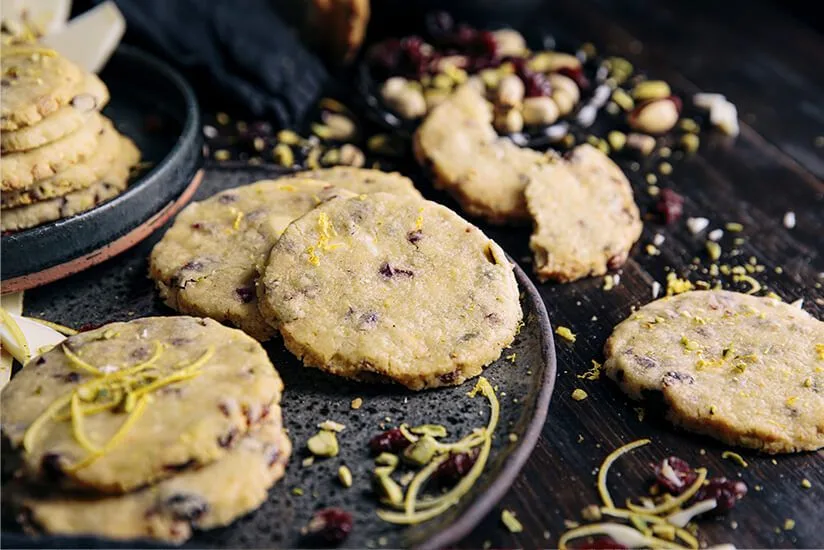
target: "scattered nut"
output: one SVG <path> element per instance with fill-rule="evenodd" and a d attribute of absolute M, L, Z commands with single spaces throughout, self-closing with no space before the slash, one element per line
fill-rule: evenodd
<path fill-rule="evenodd" d="M 661 134 L 666 132 L 673 128 L 678 121 L 679 113 L 679 108 L 677 102 L 671 96 L 666 98 L 647 101 L 639 106 L 631 112 L 628 118 L 628 123 L 633 129 L 652 134 Z"/>
<path fill-rule="evenodd" d="M 679 121 L 679 127 L 686 132 L 695 133 L 699 133 L 700 129 L 699 125 L 697 124 L 695 120 L 686 118 Z"/>
<path fill-rule="evenodd" d="M 621 151 L 624 147 L 627 141 L 627 137 L 624 133 L 617 131 L 610 131 L 607 137 L 608 141 L 611 148 L 615 151 Z"/>
<path fill-rule="evenodd" d="M 327 166 L 331 166 L 335 165 L 340 164 L 340 151 L 337 149 L 329 149 L 321 156 L 320 160 L 321 164 Z"/>
<path fill-rule="evenodd" d="M 481 80 L 485 85 L 488 89 L 492 90 L 497 88 L 500 81 L 502 77 L 502 75 L 498 70 L 494 69 L 483 69 L 478 75 Z"/>
<path fill-rule="evenodd" d="M 520 132 L 523 128 L 524 124 L 524 120 L 521 112 L 516 109 L 509 109 L 508 111 L 496 113 L 493 123 L 496 129 L 497 130 L 502 133 L 513 133 Z"/>
<path fill-rule="evenodd" d="M 501 79 L 498 85 L 496 92 L 497 103 L 504 106 L 512 107 L 520 104 L 524 97 L 525 90 L 523 82 L 518 76 L 512 75 L 508 75 Z"/>
<path fill-rule="evenodd" d="M 700 143 L 699 137 L 695 134 L 691 133 L 687 133 L 680 137 L 680 145 L 683 150 L 688 153 L 694 153 L 698 150 Z"/>
<path fill-rule="evenodd" d="M 393 504 L 400 504 L 403 500 L 403 490 L 386 472 L 376 473 L 375 481 L 379 490 L 388 501 Z"/>
<path fill-rule="evenodd" d="M 549 125 L 554 123 L 558 118 L 560 113 L 557 105 L 551 98 L 545 97 L 532 97 L 524 100 L 522 110 L 523 120 L 526 125 Z"/>
<path fill-rule="evenodd" d="M 573 96 L 569 94 L 566 90 L 558 88 L 553 91 L 551 98 L 556 104 L 558 108 L 560 116 L 564 116 L 570 113 L 574 108 L 576 102 Z"/>
<path fill-rule="evenodd" d="M 298 134 L 293 131 L 289 130 L 280 130 L 277 135 L 277 139 L 281 144 L 294 145 L 301 143 L 302 139 Z"/>
<path fill-rule="evenodd" d="M 484 94 L 486 90 L 486 85 L 482 78 L 477 75 L 473 75 L 467 79 L 467 86 L 473 89 L 480 94 Z M 427 102 L 428 104 L 428 97 Z"/>
<path fill-rule="evenodd" d="M 669 97 L 671 94 L 670 86 L 666 82 L 658 80 L 650 80 L 637 83 L 632 91 L 633 98 L 638 101 L 644 101 Z"/>
<path fill-rule="evenodd" d="M 562 90 L 568 94 L 572 98 L 573 104 L 577 103 L 580 99 L 580 91 L 575 81 L 567 76 L 559 74 L 550 74 L 547 78 L 553 90 L 553 95 L 555 90 Z"/>
<path fill-rule="evenodd" d="M 339 163 L 346 166 L 361 167 L 365 164 L 365 155 L 359 148 L 351 144 L 344 144 L 340 149 L 340 154 Z"/>
<path fill-rule="evenodd" d="M 574 55 L 559 52 L 549 51 L 545 51 L 537 54 L 530 59 L 527 64 L 528 68 L 534 71 L 547 73 L 552 72 L 556 72 L 562 69 L 571 69 L 576 70 L 581 68 L 581 61 Z"/>
<path fill-rule="evenodd" d="M 426 113 L 426 102 L 422 92 L 412 87 L 406 87 L 395 95 L 385 99 L 388 106 L 403 118 L 409 120 L 418 118 L 422 116 Z"/>
<path fill-rule="evenodd" d="M 358 132 L 357 127 L 354 121 L 346 115 L 326 112 L 323 116 L 323 120 L 328 130 L 328 134 L 326 139 L 330 139 L 342 141 L 349 141 L 355 138 Z"/>
<path fill-rule="evenodd" d="M 333 457 L 338 455 L 339 449 L 338 442 L 334 432 L 323 430 L 321 430 L 307 441 L 307 447 L 313 455 L 321 457 Z"/>
<path fill-rule="evenodd" d="M 447 99 L 449 96 L 449 92 L 443 90 L 433 89 L 427 89 L 424 94 L 427 107 L 427 110 L 430 111 Z"/>
<path fill-rule="evenodd" d="M 625 111 L 632 111 L 635 105 L 634 101 L 630 95 L 620 88 L 616 88 L 613 93 L 612 100 Z"/>
<path fill-rule="evenodd" d="M 384 101 L 389 102 L 407 88 L 407 80 L 402 77 L 391 77 L 384 82 L 381 88 L 381 95 Z"/>
<path fill-rule="evenodd" d="M 448 67 L 464 69 L 469 65 L 469 57 L 462 55 L 451 55 L 449 56 L 444 56 L 437 61 L 436 68 L 439 72 L 445 72 Z"/>
<path fill-rule="evenodd" d="M 367 142 L 367 148 L 374 153 L 389 156 L 401 156 L 404 152 L 403 144 L 399 143 L 397 138 L 387 134 L 376 134 L 370 137 Z"/>
<path fill-rule="evenodd" d="M 294 163 L 294 155 L 290 146 L 284 143 L 280 143 L 273 148 L 273 159 L 278 164 L 285 167 L 291 167 Z"/>
<path fill-rule="evenodd" d="M 520 57 L 526 52 L 526 41 L 519 31 L 511 29 L 502 29 L 492 33 L 496 41 L 498 55 L 502 57 L 510 56 L 515 57 Z"/>
<path fill-rule="evenodd" d="M 652 136 L 636 133 L 629 133 L 626 138 L 626 146 L 627 146 L 645 156 L 647 156 L 654 150 L 656 142 Z"/>
<path fill-rule="evenodd" d="M 437 441 L 430 435 L 424 435 L 415 442 L 405 449 L 403 455 L 405 460 L 413 464 L 421 466 L 428 464 L 436 452 L 437 446 Z"/>
<path fill-rule="evenodd" d="M 351 487 L 353 482 L 353 477 L 350 469 L 347 466 L 343 465 L 338 468 L 338 478 L 343 486 L 347 488 Z"/>
<path fill-rule="evenodd" d="M 632 74 L 634 69 L 631 63 L 624 58 L 616 57 L 606 59 L 605 64 L 609 69 L 612 80 L 614 81 L 616 85 L 620 85 L 628 79 Z"/>
<path fill-rule="evenodd" d="M 431 83 L 432 87 L 438 90 L 443 90 L 447 91 L 452 89 L 453 83 L 451 78 L 445 74 L 439 73 L 434 76 Z"/>

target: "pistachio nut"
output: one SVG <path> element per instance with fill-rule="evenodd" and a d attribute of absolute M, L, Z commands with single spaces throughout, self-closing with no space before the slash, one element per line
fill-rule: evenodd
<path fill-rule="evenodd" d="M 564 116 L 570 113 L 574 109 L 576 101 L 574 97 L 567 91 L 561 88 L 557 88 L 553 92 L 551 97 L 558 107 L 560 116 Z"/>
<path fill-rule="evenodd" d="M 558 118 L 560 113 L 557 105 L 550 97 L 531 97 L 524 100 L 522 112 L 524 123 L 531 126 L 538 125 L 549 125 L 554 123 Z"/>
<path fill-rule="evenodd" d="M 641 132 L 652 134 L 661 134 L 666 132 L 673 128 L 678 121 L 680 108 L 680 101 L 674 96 L 670 96 L 665 98 L 646 101 L 637 107 L 629 114 L 628 121 L 630 127 Z"/>
<path fill-rule="evenodd" d="M 656 142 L 652 136 L 638 133 L 631 133 L 626 136 L 626 146 L 638 152 L 644 156 L 648 156 L 654 149 Z"/>
<path fill-rule="evenodd" d="M 351 487 L 353 482 L 353 476 L 351 471 L 346 465 L 341 465 L 338 470 L 338 478 L 342 485 L 347 488 Z"/>
<path fill-rule="evenodd" d="M 417 435 L 429 435 L 435 438 L 439 438 L 446 437 L 447 433 L 447 428 L 441 425 L 429 424 L 425 424 L 410 428 L 410 432 Z"/>
<path fill-rule="evenodd" d="M 684 151 L 688 153 L 694 153 L 698 150 L 700 143 L 699 137 L 693 133 L 688 133 L 681 136 L 679 144 Z"/>
<path fill-rule="evenodd" d="M 400 77 L 391 77 L 384 82 L 381 88 L 381 95 L 384 101 L 388 102 L 405 90 L 407 86 L 407 79 Z"/>
<path fill-rule="evenodd" d="M 651 80 L 647 81 L 643 81 L 636 84 L 632 91 L 633 98 L 638 101 L 644 101 L 669 97 L 671 94 L 670 86 L 665 81 L 657 80 Z"/>
<path fill-rule="evenodd" d="M 403 455 L 405 460 L 413 464 L 422 466 L 429 463 L 434 456 L 438 445 L 436 440 L 430 435 L 424 435 L 415 442 L 405 449 Z"/>
<path fill-rule="evenodd" d="M 445 72 L 449 66 L 450 67 L 460 69 L 465 69 L 469 64 L 469 58 L 464 55 L 450 55 L 442 57 L 437 61 L 436 68 L 439 72 Z"/>
<path fill-rule="evenodd" d="M 307 448 L 313 455 L 321 457 L 333 457 L 338 455 L 339 449 L 338 442 L 335 433 L 330 431 L 322 430 L 307 440 Z"/>
<path fill-rule="evenodd" d="M 442 73 L 440 73 L 435 75 L 432 79 L 431 85 L 436 89 L 441 90 L 450 90 L 453 85 L 453 81 L 450 77 Z"/>
<path fill-rule="evenodd" d="M 278 164 L 285 167 L 291 167 L 294 163 L 294 154 L 290 146 L 285 143 L 280 143 L 273 148 L 273 159 Z"/>
<path fill-rule="evenodd" d="M 572 99 L 574 104 L 580 100 L 580 91 L 576 82 L 570 77 L 560 74 L 551 74 L 547 77 L 553 91 L 558 90 L 562 90 L 568 94 Z"/>
<path fill-rule="evenodd" d="M 405 87 L 403 90 L 385 101 L 388 106 L 403 118 L 409 120 L 418 118 L 422 116 L 426 113 L 426 102 L 422 92 L 412 87 Z"/>
<path fill-rule="evenodd" d="M 493 124 L 497 131 L 507 134 L 520 132 L 523 129 L 524 123 L 523 115 L 516 109 L 510 109 L 506 111 L 496 113 L 493 122 Z"/>
<path fill-rule="evenodd" d="M 625 111 L 633 111 L 635 104 L 633 99 L 627 92 L 620 88 L 616 88 L 612 95 L 612 100 Z"/>
<path fill-rule="evenodd" d="M 511 29 L 504 29 L 492 32 L 497 46 L 497 54 L 501 57 L 511 56 L 516 57 L 522 56 L 526 50 L 526 41 L 519 31 Z"/>
<path fill-rule="evenodd" d="M 619 131 L 610 131 L 607 137 L 608 142 L 611 148 L 615 151 L 621 151 L 624 147 L 627 140 L 627 136 L 623 133 Z"/>
<path fill-rule="evenodd" d="M 339 163 L 342 165 L 356 167 L 362 167 L 365 163 L 365 157 L 363 152 L 358 147 L 351 144 L 344 144 L 340 149 L 340 156 Z"/>
<path fill-rule="evenodd" d="M 351 118 L 343 114 L 326 112 L 322 117 L 326 127 L 328 128 L 327 139 L 342 141 L 348 141 L 354 139 L 358 133 L 356 124 Z"/>
<path fill-rule="evenodd" d="M 525 88 L 522 80 L 517 75 L 507 75 L 500 80 L 496 93 L 496 100 L 499 105 L 512 107 L 520 104 L 524 98 Z"/>
<path fill-rule="evenodd" d="M 547 73 L 552 72 L 556 72 L 562 69 L 571 69 L 576 70 L 581 68 L 581 61 L 575 56 L 570 54 L 552 51 L 545 51 L 534 55 L 527 63 L 528 68 L 534 71 Z"/>

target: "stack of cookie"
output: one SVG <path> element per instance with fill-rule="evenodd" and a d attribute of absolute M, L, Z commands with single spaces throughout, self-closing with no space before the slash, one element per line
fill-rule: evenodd
<path fill-rule="evenodd" d="M 207 316 L 236 326 L 262 341 L 280 332 L 287 348 L 309 365 L 337 375 L 363 380 L 396 382 L 414 390 L 458 384 L 480 373 L 515 338 L 522 316 L 516 279 L 503 251 L 478 229 L 447 208 L 423 199 L 407 177 L 359 168 L 333 168 L 227 190 L 186 208 L 150 255 L 150 272 L 167 304 L 183 313 Z"/>
<path fill-rule="evenodd" d="M 140 161 L 140 153 L 131 140 L 118 133 L 111 121 L 99 112 L 109 99 L 108 90 L 101 80 L 52 50 L 33 43 L 4 45 L 2 52 L 2 93 L 0 97 L 0 145 L 2 149 L 0 160 L 0 205 L 2 212 L 0 223 L 3 231 L 20 230 L 77 214 L 117 195 L 126 188 L 130 169 Z"/>
<path fill-rule="evenodd" d="M 52 534 L 90 534 L 120 539 L 149 538 L 178 543 L 190 538 L 192 530 L 220 527 L 259 507 L 267 499 L 267 492 L 282 476 L 292 448 L 282 424 L 280 405 L 282 383 L 261 345 L 238 330 L 227 328 L 211 320 L 180 316 L 148 318 L 106 326 L 71 337 L 61 346 L 27 364 L 2 392 L 3 437 L 14 451 L 4 454 L 5 467 L 14 460 L 16 476 L 4 489 L 4 505 L 12 504 L 27 529 Z"/>

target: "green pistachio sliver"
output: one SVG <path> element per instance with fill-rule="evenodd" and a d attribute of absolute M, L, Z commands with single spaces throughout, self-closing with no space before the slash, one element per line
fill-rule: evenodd
<path fill-rule="evenodd" d="M 446 437 L 448 433 L 446 428 L 441 425 L 427 424 L 416 426 L 410 429 L 411 433 L 418 435 L 429 435 L 436 438 Z"/>
<path fill-rule="evenodd" d="M 422 466 L 429 463 L 436 453 L 438 446 L 437 442 L 431 435 L 424 435 L 404 450 L 404 459 L 411 463 Z"/>
<path fill-rule="evenodd" d="M 395 455 L 387 452 L 383 452 L 375 458 L 375 463 L 378 465 L 396 467 L 400 459 Z"/>
<path fill-rule="evenodd" d="M 504 524 L 511 533 L 519 533 L 523 531 L 523 527 L 519 520 L 516 517 L 514 513 L 506 509 L 502 511 L 501 518 L 502 523 Z"/>
<path fill-rule="evenodd" d="M 280 165 L 286 167 L 291 167 L 294 163 L 294 154 L 290 146 L 284 143 L 280 143 L 273 148 L 273 160 Z"/>
<path fill-rule="evenodd" d="M 327 166 L 339 164 L 341 156 L 339 149 L 330 149 L 323 154 L 320 160 L 321 164 Z"/>
<path fill-rule="evenodd" d="M 350 469 L 346 465 L 341 465 L 338 470 L 338 478 L 342 485 L 347 488 L 351 487 L 353 483 L 353 477 Z"/>
<path fill-rule="evenodd" d="M 633 110 L 635 105 L 633 99 L 627 92 L 620 88 L 616 88 L 613 93 L 612 100 L 625 111 L 629 112 Z"/>
<path fill-rule="evenodd" d="M 376 474 L 376 483 L 383 496 L 393 505 L 398 505 L 402 503 L 404 498 L 403 491 L 399 484 L 392 479 L 388 474 L 380 475 L 382 474 Z"/>
<path fill-rule="evenodd" d="M 323 124 L 317 123 L 313 123 L 311 126 L 312 132 L 320 138 L 322 139 L 326 139 L 330 138 L 332 134 L 332 130 L 327 126 Z"/>
<path fill-rule="evenodd" d="M 632 95 L 635 100 L 642 101 L 665 98 L 671 95 L 671 91 L 670 87 L 666 82 L 659 80 L 640 81 L 632 90 Z"/>
<path fill-rule="evenodd" d="M 333 457 L 338 455 L 339 449 L 338 442 L 334 432 L 322 430 L 307 441 L 307 447 L 312 454 L 319 457 Z"/>
<path fill-rule="evenodd" d="M 289 130 L 282 130 L 276 135 L 278 142 L 289 145 L 296 145 L 302 142 L 302 138 L 298 134 L 293 131 Z"/>
<path fill-rule="evenodd" d="M 328 431 L 336 432 L 340 432 L 345 429 L 345 425 L 331 420 L 326 420 L 316 426 L 320 429 Z"/>

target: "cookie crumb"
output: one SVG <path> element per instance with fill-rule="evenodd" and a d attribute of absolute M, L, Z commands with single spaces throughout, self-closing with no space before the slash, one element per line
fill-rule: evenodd
<path fill-rule="evenodd" d="M 788 229 L 793 229 L 796 225 L 796 216 L 793 211 L 789 211 L 784 214 L 783 220 L 783 225 Z"/>
<path fill-rule="evenodd" d="M 707 218 L 699 217 L 691 217 L 687 219 L 686 223 L 689 230 L 693 234 L 697 234 L 704 230 L 709 225 L 709 221 Z"/>
<path fill-rule="evenodd" d="M 574 400 L 577 401 L 581 401 L 587 398 L 588 396 L 587 392 L 579 388 L 573 391 L 571 395 Z"/>
<path fill-rule="evenodd" d="M 568 327 L 562 326 L 558 326 L 554 332 L 563 339 L 573 344 L 576 340 L 576 336 Z"/>
<path fill-rule="evenodd" d="M 786 531 L 789 530 L 793 530 L 796 524 L 794 520 L 790 518 L 786 519 L 783 525 L 783 529 Z"/>
<path fill-rule="evenodd" d="M 351 402 L 351 408 L 355 410 L 356 410 L 360 409 L 363 403 L 363 399 L 359 397 L 354 399 Z"/>
<path fill-rule="evenodd" d="M 802 488 L 806 489 L 810 489 L 812 486 L 811 482 L 806 478 L 803 478 L 800 484 Z"/>

